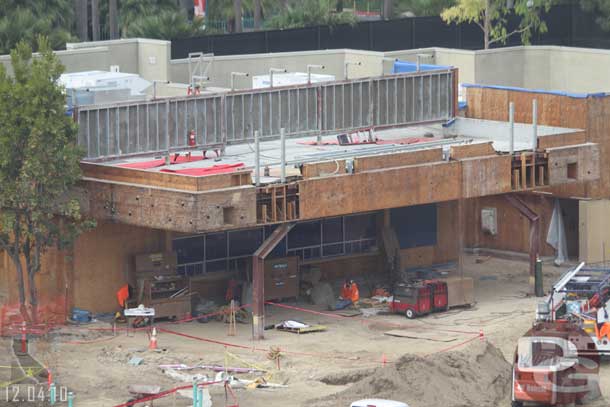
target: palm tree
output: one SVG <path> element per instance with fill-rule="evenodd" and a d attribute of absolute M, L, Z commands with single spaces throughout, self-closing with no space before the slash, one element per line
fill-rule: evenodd
<path fill-rule="evenodd" d="M 262 4 L 261 0 L 254 0 L 254 26 L 255 30 L 259 30 L 261 27 L 262 8 Z"/>
<path fill-rule="evenodd" d="M 126 36 L 170 40 L 180 38 L 185 38 L 200 35 L 204 23 L 202 19 L 196 19 L 191 22 L 184 11 L 178 11 L 164 10 L 157 14 L 144 16 L 132 22 L 129 26 Z"/>
<path fill-rule="evenodd" d="M 37 44 L 38 35 L 48 36 L 50 45 L 55 49 L 63 48 L 67 42 L 75 40 L 71 29 L 74 19 L 74 5 L 73 0 L 54 0 L 50 1 L 40 0 L 5 0 L 1 2 L 4 14 L 0 18 L 0 53 L 4 54 L 10 52 L 20 40 L 25 40 L 34 48 Z"/>
<path fill-rule="evenodd" d="M 109 33 L 110 39 L 115 39 L 119 38 L 119 30 L 118 13 L 117 0 L 108 0 L 108 15 Z"/>
<path fill-rule="evenodd" d="M 99 9 L 99 5 L 98 0 L 91 0 L 91 17 L 92 37 L 92 41 L 96 41 L 100 40 L 100 28 Z"/>
<path fill-rule="evenodd" d="M 233 0 L 234 13 L 235 21 L 235 32 L 239 32 L 238 33 L 243 31 L 242 22 L 242 1 L 240 0 Z"/>
<path fill-rule="evenodd" d="M 329 0 L 303 0 L 302 2 L 289 6 L 288 10 L 277 15 L 267 21 L 266 26 L 270 28 L 281 29 L 302 27 L 320 25 L 353 24 L 357 22 L 356 16 L 349 12 L 344 12 L 338 13 L 330 11 L 330 4 Z"/>

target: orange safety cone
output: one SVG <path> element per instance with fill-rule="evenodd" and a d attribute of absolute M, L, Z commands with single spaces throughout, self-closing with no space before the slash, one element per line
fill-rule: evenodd
<path fill-rule="evenodd" d="M 157 332 L 155 327 L 153 327 L 152 332 L 149 343 L 149 350 L 156 350 L 157 348 Z"/>
<path fill-rule="evenodd" d="M 382 353 L 382 366 L 384 366 L 385 367 L 387 363 L 387 359 L 385 353 Z"/>
<path fill-rule="evenodd" d="M 479 336 L 480 341 L 484 341 L 485 340 L 483 331 L 481 330 L 483 329 L 480 329 Z"/>

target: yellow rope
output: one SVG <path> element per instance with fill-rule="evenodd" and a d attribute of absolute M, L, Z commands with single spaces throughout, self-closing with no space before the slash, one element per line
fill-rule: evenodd
<path fill-rule="evenodd" d="M 8 382 L 6 382 L 0 383 L 0 388 L 4 388 L 16 383 L 18 383 L 25 379 L 32 377 L 36 375 L 37 375 L 44 370 L 46 368 L 42 368 L 35 372 L 33 372 L 30 367 L 26 373 L 26 376 L 21 377 L 21 378 Z"/>

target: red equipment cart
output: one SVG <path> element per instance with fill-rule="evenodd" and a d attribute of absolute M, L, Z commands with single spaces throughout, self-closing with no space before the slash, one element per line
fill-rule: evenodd
<path fill-rule="evenodd" d="M 417 283 L 412 284 L 400 283 L 395 286 L 393 294 L 393 299 L 390 305 L 390 311 L 397 313 L 404 313 L 408 319 L 412 319 L 418 316 L 430 313 L 432 309 L 432 290 L 427 284 Z"/>

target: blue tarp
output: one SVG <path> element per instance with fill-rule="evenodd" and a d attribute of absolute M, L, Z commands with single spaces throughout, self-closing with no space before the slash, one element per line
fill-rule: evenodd
<path fill-rule="evenodd" d="M 392 73 L 402 73 L 417 72 L 417 63 L 412 62 L 397 60 L 394 64 L 393 68 Z M 420 71 L 446 70 L 451 69 L 451 66 L 446 66 L 426 64 L 420 64 Z"/>
<path fill-rule="evenodd" d="M 488 88 L 493 89 L 514 91 L 545 94 L 564 96 L 575 98 L 584 98 L 591 97 L 598 98 L 605 97 L 608 95 L 604 92 L 594 93 L 574 93 L 559 91 L 551 91 L 539 89 L 531 89 L 525 88 L 504 86 L 490 85 L 468 84 L 461 84 L 465 88 Z"/>

